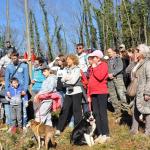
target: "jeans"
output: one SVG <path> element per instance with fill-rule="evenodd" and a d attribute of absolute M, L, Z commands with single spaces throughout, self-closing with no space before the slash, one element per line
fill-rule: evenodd
<path fill-rule="evenodd" d="M 22 123 L 24 128 L 27 124 L 28 117 L 27 116 L 27 110 L 26 103 L 29 102 L 23 99 L 22 106 Z"/>
<path fill-rule="evenodd" d="M 22 108 L 21 104 L 19 105 L 10 105 L 11 117 L 12 122 L 12 126 L 16 126 L 16 121 L 17 119 L 18 127 L 22 127 Z"/>
<path fill-rule="evenodd" d="M 5 123 L 10 126 L 11 126 L 12 122 L 11 117 L 10 104 L 4 104 L 5 117 L 6 117 Z"/>

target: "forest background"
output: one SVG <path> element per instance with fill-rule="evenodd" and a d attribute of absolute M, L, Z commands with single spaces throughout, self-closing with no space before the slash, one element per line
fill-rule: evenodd
<path fill-rule="evenodd" d="M 90 48 L 95 49 L 100 49 L 104 51 L 110 47 L 116 48 L 122 43 L 126 45 L 126 48 L 135 47 L 137 44 L 142 43 L 150 44 L 150 0 L 54 0 L 28 0 L 29 10 L 28 8 L 29 17 L 30 43 L 32 48 L 34 48 L 36 55 L 47 55 L 51 61 L 57 54 L 62 53 L 73 52 L 75 48 L 74 47 L 76 43 L 83 42 L 86 49 Z M 0 19 L 0 48 L 3 48 L 5 41 L 9 39 L 18 50 L 23 53 L 26 49 L 26 25 L 24 9 L 24 0 L 1 0 L 0 8 L 1 12 Z"/>

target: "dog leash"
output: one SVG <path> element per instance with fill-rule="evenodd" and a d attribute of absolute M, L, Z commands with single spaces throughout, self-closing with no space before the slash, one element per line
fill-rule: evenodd
<path fill-rule="evenodd" d="M 42 123 L 42 121 L 40 124 L 36 126 L 37 129 L 36 130 L 37 134 L 39 134 L 38 130 L 39 132 L 39 128 Z"/>

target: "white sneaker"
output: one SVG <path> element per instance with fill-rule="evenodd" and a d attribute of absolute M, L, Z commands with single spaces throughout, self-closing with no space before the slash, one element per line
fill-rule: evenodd
<path fill-rule="evenodd" d="M 101 135 L 100 135 L 93 141 L 96 143 L 98 143 L 99 139 L 103 136 Z"/>
<path fill-rule="evenodd" d="M 60 136 L 60 132 L 61 134 L 60 130 L 56 130 L 55 135 L 56 136 Z"/>
<path fill-rule="evenodd" d="M 95 143 L 103 144 L 104 143 L 108 140 L 110 139 L 110 137 L 106 135 L 100 135 L 95 141 Z"/>
<path fill-rule="evenodd" d="M 68 126 L 71 128 L 74 128 L 74 123 L 72 122 L 70 122 Z"/>

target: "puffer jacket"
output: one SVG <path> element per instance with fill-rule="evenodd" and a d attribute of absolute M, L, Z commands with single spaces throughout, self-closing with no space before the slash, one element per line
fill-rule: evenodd
<path fill-rule="evenodd" d="M 45 79 L 44 75 L 42 73 L 41 69 L 37 68 L 33 68 L 32 71 L 32 78 L 35 82 L 32 87 L 32 91 L 37 91 L 38 92 L 41 88 L 42 84 Z"/>

